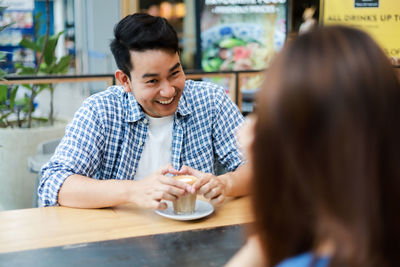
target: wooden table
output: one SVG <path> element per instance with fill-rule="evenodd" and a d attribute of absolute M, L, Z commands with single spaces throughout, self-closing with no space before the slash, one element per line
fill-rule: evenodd
<path fill-rule="evenodd" d="M 153 211 L 136 208 L 131 205 L 125 205 L 112 208 L 100 209 L 77 209 L 62 207 L 51 207 L 0 212 L 0 253 L 5 253 L 36 249 L 94 242 L 160 234 L 184 231 L 250 223 L 253 219 L 251 212 L 249 197 L 228 199 L 222 206 L 216 208 L 213 214 L 203 219 L 192 221 L 178 221 L 165 218 L 158 215 Z"/>

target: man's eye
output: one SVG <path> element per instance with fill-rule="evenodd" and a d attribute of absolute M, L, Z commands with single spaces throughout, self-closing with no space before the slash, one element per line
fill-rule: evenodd
<path fill-rule="evenodd" d="M 148 81 L 145 83 L 152 84 L 157 83 L 157 79 L 153 79 Z"/>
<path fill-rule="evenodd" d="M 175 76 L 181 71 L 176 71 L 172 73 L 171 76 Z"/>

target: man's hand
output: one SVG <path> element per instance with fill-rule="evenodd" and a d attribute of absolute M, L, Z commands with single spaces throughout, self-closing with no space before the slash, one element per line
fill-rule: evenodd
<path fill-rule="evenodd" d="M 204 173 L 200 171 L 194 169 L 188 166 L 182 166 L 181 170 L 177 172 L 178 171 L 173 171 L 170 173 L 179 175 L 184 174 L 192 175 L 197 177 L 198 181 L 193 184 L 190 190 L 190 193 L 197 193 L 202 195 L 206 198 L 210 199 L 211 205 L 217 205 L 222 204 L 225 199 L 225 195 L 227 187 L 227 182 L 219 177 L 214 175 L 210 173 Z"/>
<path fill-rule="evenodd" d="M 167 209 L 167 204 L 161 200 L 168 200 L 173 201 L 184 194 L 185 192 L 189 192 L 191 190 L 190 186 L 183 182 L 174 179 L 164 175 L 170 173 L 176 173 L 177 171 L 173 168 L 171 164 L 168 164 L 153 173 L 144 179 L 138 181 L 134 181 L 135 186 L 131 187 L 134 189 L 131 194 L 131 202 L 135 203 L 139 206 L 143 208 L 156 209 Z"/>

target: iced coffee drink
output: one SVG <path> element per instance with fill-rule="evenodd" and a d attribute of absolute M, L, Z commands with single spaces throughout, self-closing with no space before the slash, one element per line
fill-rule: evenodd
<path fill-rule="evenodd" d="M 177 199 L 177 200 L 173 201 L 173 206 L 175 215 L 176 214 L 190 214 L 194 212 L 195 208 L 196 198 L 197 194 L 192 194 L 187 192 L 182 196 Z M 184 182 L 190 185 L 193 185 L 197 180 L 198 179 L 194 176 L 188 175 L 178 175 L 180 176 L 175 176 L 174 179 Z"/>

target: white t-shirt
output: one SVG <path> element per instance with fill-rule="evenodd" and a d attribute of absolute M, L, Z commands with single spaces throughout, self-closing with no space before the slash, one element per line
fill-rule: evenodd
<path fill-rule="evenodd" d="M 135 176 L 135 180 L 140 180 L 146 177 L 153 172 L 158 169 L 171 162 L 172 138 L 173 125 L 174 117 L 173 115 L 165 117 L 157 118 L 152 117 L 145 115 L 149 123 L 147 135 L 146 139 L 136 172 Z"/>

